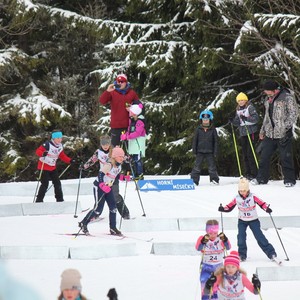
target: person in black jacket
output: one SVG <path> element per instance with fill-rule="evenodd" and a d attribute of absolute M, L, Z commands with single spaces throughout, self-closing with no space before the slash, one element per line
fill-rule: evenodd
<path fill-rule="evenodd" d="M 217 171 L 215 162 L 215 158 L 217 155 L 218 140 L 217 132 L 215 128 L 212 123 L 213 117 L 212 111 L 205 110 L 200 113 L 200 118 L 201 122 L 200 126 L 196 130 L 194 135 L 193 144 L 193 152 L 196 156 L 196 160 L 193 168 L 191 174 L 191 178 L 196 185 L 199 185 L 202 164 L 205 159 L 208 165 L 208 170 L 210 178 L 210 183 L 218 185 L 219 183 L 219 177 Z"/>

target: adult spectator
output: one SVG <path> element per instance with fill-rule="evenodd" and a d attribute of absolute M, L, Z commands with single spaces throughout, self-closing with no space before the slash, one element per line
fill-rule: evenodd
<path fill-rule="evenodd" d="M 127 130 L 129 123 L 129 113 L 126 108 L 131 105 L 134 100 L 139 102 L 139 98 L 137 94 L 131 87 L 125 74 L 118 74 L 114 82 L 108 86 L 107 90 L 102 93 L 99 99 L 100 103 L 104 105 L 110 104 L 111 114 L 111 118 L 110 123 L 112 144 L 113 146 L 120 145 L 120 136 L 122 132 Z"/>
<path fill-rule="evenodd" d="M 259 137 L 262 141 L 262 149 L 257 177 L 250 182 L 253 184 L 267 184 L 270 173 L 270 164 L 272 156 L 277 149 L 279 150 L 280 158 L 284 180 L 284 185 L 287 187 L 293 187 L 296 183 L 292 149 L 293 127 L 297 120 L 298 116 L 298 108 L 295 99 L 290 92 L 290 91 L 279 86 L 277 82 L 273 81 L 266 81 L 263 85 L 264 94 L 267 96 L 264 101 L 265 109 L 265 114 L 262 126 L 260 130 Z"/>

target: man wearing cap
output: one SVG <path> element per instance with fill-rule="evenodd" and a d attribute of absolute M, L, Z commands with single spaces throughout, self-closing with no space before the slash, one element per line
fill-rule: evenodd
<path fill-rule="evenodd" d="M 270 174 L 270 164 L 273 153 L 278 149 L 284 178 L 284 185 L 287 187 L 293 187 L 296 183 L 295 173 L 292 150 L 293 126 L 296 122 L 298 117 L 298 108 L 295 99 L 292 95 L 289 90 L 281 88 L 276 81 L 266 81 L 263 85 L 263 89 L 266 96 L 264 103 L 265 107 L 265 114 L 262 126 L 260 130 L 259 137 L 262 141 L 262 149 L 257 177 L 250 182 L 253 184 L 265 184 L 268 182 Z"/>
<path fill-rule="evenodd" d="M 99 99 L 100 103 L 104 105 L 110 104 L 111 114 L 111 118 L 110 122 L 112 143 L 113 146 L 120 145 L 120 136 L 122 132 L 127 130 L 129 123 L 129 114 L 127 108 L 128 104 L 130 106 L 134 100 L 139 102 L 139 98 L 136 92 L 131 88 L 126 75 L 124 74 L 118 74 L 113 84 L 110 84 L 107 89 L 107 90 L 102 93 Z"/>

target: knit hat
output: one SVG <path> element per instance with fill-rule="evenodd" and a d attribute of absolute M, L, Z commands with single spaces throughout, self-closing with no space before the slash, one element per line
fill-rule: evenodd
<path fill-rule="evenodd" d="M 245 177 L 241 177 L 238 184 L 238 190 L 241 191 L 249 191 L 249 182 Z"/>
<path fill-rule="evenodd" d="M 68 289 L 73 289 L 81 291 L 82 288 L 80 280 L 81 279 L 81 275 L 78 270 L 74 269 L 66 269 L 61 275 L 61 283 L 60 287 L 61 291 Z"/>
<path fill-rule="evenodd" d="M 237 267 L 238 269 L 240 266 L 240 262 L 239 253 L 236 251 L 231 251 L 229 255 L 224 259 L 224 266 L 229 265 L 233 265 Z"/>
<path fill-rule="evenodd" d="M 130 112 L 135 115 L 138 116 L 142 111 L 142 105 L 136 104 L 134 104 L 130 106 Z"/>
<path fill-rule="evenodd" d="M 275 90 L 279 88 L 279 84 L 275 81 L 269 80 L 270 81 L 265 81 L 262 87 L 264 89 L 262 90 L 267 90 L 271 91 Z"/>
<path fill-rule="evenodd" d="M 51 136 L 52 139 L 58 138 L 62 138 L 63 136 L 61 131 L 56 131 L 52 133 Z"/>
<path fill-rule="evenodd" d="M 116 148 L 113 148 L 111 156 L 113 158 L 120 157 L 118 156 L 124 157 L 125 155 L 124 151 L 123 150 L 123 149 L 118 146 L 114 147 Z"/>
<path fill-rule="evenodd" d="M 218 233 L 219 229 L 219 225 L 217 224 L 215 225 L 206 225 L 206 232 L 210 234 L 211 233 Z"/>
<path fill-rule="evenodd" d="M 100 145 L 104 146 L 105 145 L 111 144 L 111 138 L 107 135 L 103 135 L 105 136 L 101 136 L 100 139 Z"/>
<path fill-rule="evenodd" d="M 116 78 L 117 83 L 119 81 L 127 82 L 128 80 L 126 75 L 124 74 L 118 74 Z"/>
<path fill-rule="evenodd" d="M 241 101 L 245 100 L 243 101 L 248 101 L 248 98 L 246 94 L 241 92 L 237 95 L 236 100 L 237 102 Z"/>

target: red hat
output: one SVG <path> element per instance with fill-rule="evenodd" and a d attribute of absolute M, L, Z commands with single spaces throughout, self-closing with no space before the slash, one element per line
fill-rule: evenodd
<path fill-rule="evenodd" d="M 229 255 L 225 258 L 224 262 L 224 266 L 229 265 L 233 265 L 237 267 L 238 269 L 240 266 L 240 262 L 239 253 L 236 251 L 231 251 Z"/>
<path fill-rule="evenodd" d="M 127 82 L 127 80 L 128 80 L 126 75 L 124 74 L 118 74 L 116 78 L 116 81 L 120 81 Z"/>

